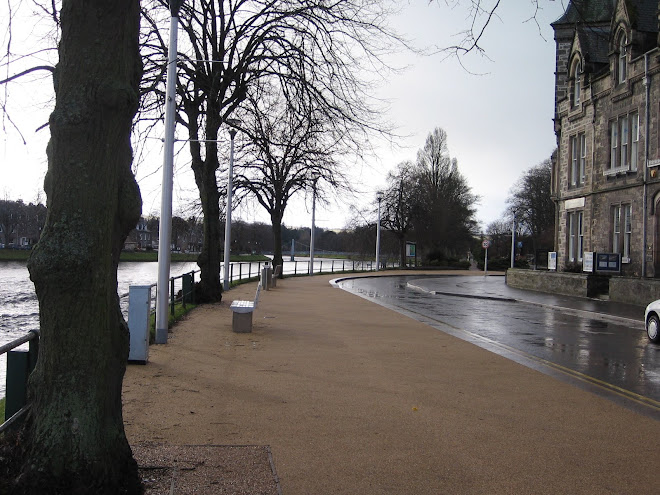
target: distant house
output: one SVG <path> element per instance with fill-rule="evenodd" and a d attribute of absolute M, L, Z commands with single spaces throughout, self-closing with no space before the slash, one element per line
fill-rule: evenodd
<path fill-rule="evenodd" d="M 149 229 L 147 220 L 141 217 L 135 228 L 131 231 L 124 244 L 124 249 L 129 251 L 140 250 L 150 250 L 154 249 L 154 243 L 152 231 Z"/>
<path fill-rule="evenodd" d="M 658 35 L 660 2 L 656 0 L 572 0 L 564 15 L 553 24 L 556 46 L 555 124 L 558 152 L 553 167 L 551 193 L 556 204 L 555 243 L 558 270 L 582 270 L 586 252 L 616 253 L 621 256 L 621 274 L 636 277 L 660 277 L 660 138 L 658 125 L 660 109 L 660 40 Z"/>

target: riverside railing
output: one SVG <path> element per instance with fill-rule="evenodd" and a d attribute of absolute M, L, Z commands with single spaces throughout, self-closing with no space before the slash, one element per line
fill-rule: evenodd
<path fill-rule="evenodd" d="M 4 421 L 0 427 L 0 434 L 6 430 L 28 411 L 27 398 L 27 383 L 28 377 L 36 364 L 38 352 L 39 330 L 31 330 L 24 336 L 0 346 L 0 355 L 7 352 L 7 383 L 5 401 L 5 414 Z M 29 350 L 15 350 L 20 346 L 29 341 Z"/>
<path fill-rule="evenodd" d="M 323 273 L 360 272 L 376 270 L 375 261 L 367 260 L 327 259 L 320 258 L 315 260 L 312 273 L 318 274 Z M 230 282 L 234 282 L 259 276 L 264 265 L 272 265 L 271 261 L 264 262 L 235 262 L 230 264 L 230 271 L 229 278 Z M 302 275 L 310 273 L 310 260 L 283 261 L 282 276 L 293 275 Z M 384 262 L 380 264 L 382 269 L 397 268 L 398 264 L 394 262 Z"/>

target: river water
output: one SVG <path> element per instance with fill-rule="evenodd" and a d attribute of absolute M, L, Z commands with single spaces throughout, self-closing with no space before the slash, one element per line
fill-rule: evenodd
<path fill-rule="evenodd" d="M 31 330 L 39 328 L 38 301 L 25 262 L 9 261 L 0 261 L 0 346 L 22 336 Z M 118 268 L 118 292 L 123 313 L 127 319 L 129 285 L 149 285 L 157 283 L 158 273 L 158 262 L 122 262 Z M 370 262 L 356 262 L 338 259 L 315 259 L 314 264 L 314 272 L 340 272 L 346 270 L 365 270 L 374 269 Z M 232 280 L 258 276 L 264 262 L 232 263 L 230 274 Z M 304 274 L 309 272 L 309 258 L 299 257 L 293 261 L 285 260 L 282 272 L 286 275 Z M 172 262 L 169 276 L 174 277 L 200 269 L 195 262 Z M 0 397 L 5 396 L 6 380 L 6 353 L 0 356 Z M 175 294 L 181 287 L 181 278 L 175 281 Z M 199 281 L 199 273 L 195 273 L 195 280 Z M 20 347 L 27 349 L 28 343 Z M 151 296 L 155 297 L 155 289 Z M 220 275 L 223 279 L 222 269 Z"/>
<path fill-rule="evenodd" d="M 25 262 L 7 261 L 0 261 L 0 346 L 22 336 L 31 330 L 39 328 L 39 311 L 37 298 Z M 133 262 L 119 264 L 118 271 L 118 294 L 122 296 L 128 293 L 129 285 L 148 285 L 156 283 L 158 275 L 158 262 Z M 199 269 L 195 262 L 172 263 L 170 272 L 173 277 Z M 6 380 L 6 353 L 0 356 L 0 397 L 5 396 Z M 127 311 L 128 297 L 122 297 L 121 302 L 126 317 Z M 21 348 L 27 349 L 28 344 L 24 344 Z M 197 280 L 200 274 L 196 274 Z"/>

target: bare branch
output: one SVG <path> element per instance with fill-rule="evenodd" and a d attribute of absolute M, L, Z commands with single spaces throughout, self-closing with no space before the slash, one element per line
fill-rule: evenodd
<path fill-rule="evenodd" d="M 17 74 L 11 76 L 3 80 L 0 80 L 0 84 L 5 84 L 33 72 L 43 70 L 48 71 L 52 73 L 56 69 L 52 66 L 36 66 L 25 70 Z"/>

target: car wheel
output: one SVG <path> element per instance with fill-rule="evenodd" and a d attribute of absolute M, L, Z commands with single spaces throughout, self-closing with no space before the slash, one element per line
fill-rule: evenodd
<path fill-rule="evenodd" d="M 660 342 L 660 321 L 657 315 L 653 314 L 648 319 L 646 324 L 646 328 L 648 337 L 652 342 L 656 343 Z"/>

